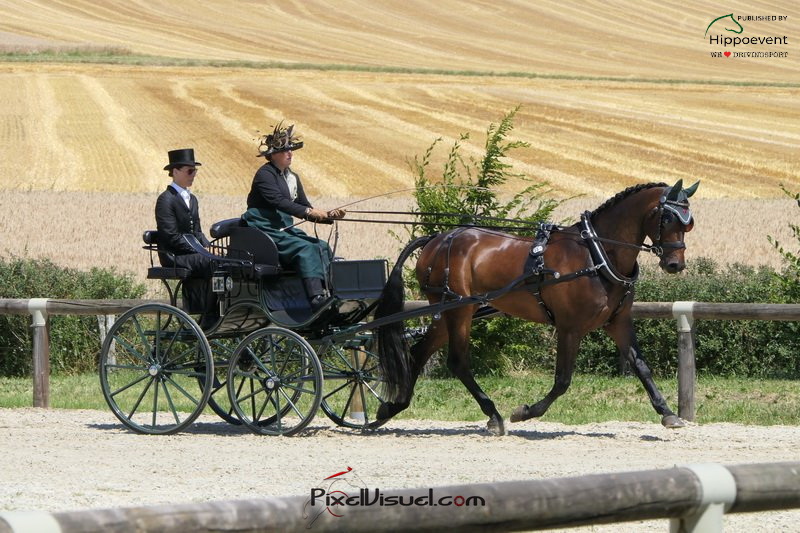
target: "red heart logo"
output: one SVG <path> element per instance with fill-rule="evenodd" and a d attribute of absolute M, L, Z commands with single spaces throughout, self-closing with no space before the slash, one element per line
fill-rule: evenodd
<path fill-rule="evenodd" d="M 725 53 L 724 51 L 724 55 L 727 57 L 730 57 L 731 53 L 730 51 L 726 51 Z"/>

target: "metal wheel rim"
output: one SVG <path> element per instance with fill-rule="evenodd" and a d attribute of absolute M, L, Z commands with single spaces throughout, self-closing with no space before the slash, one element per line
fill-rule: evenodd
<path fill-rule="evenodd" d="M 132 309 L 121 315 L 110 329 L 101 349 L 99 374 L 104 398 L 114 414 L 125 426 L 134 431 L 147 434 L 174 434 L 187 427 L 198 417 L 205 407 L 212 391 L 204 382 L 206 376 L 214 372 L 210 347 L 201 329 L 187 313 L 175 307 L 164 304 L 146 304 Z"/>
<path fill-rule="evenodd" d="M 293 435 L 304 429 L 311 421 L 320 405 L 323 380 L 322 368 L 316 354 L 307 341 L 293 331 L 278 327 L 267 327 L 252 333 L 242 341 L 231 358 L 227 382 L 230 401 L 239 419 L 255 433 L 267 435 Z"/>

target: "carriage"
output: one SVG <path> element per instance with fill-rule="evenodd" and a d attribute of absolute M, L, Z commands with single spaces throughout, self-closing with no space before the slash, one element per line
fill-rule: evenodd
<path fill-rule="evenodd" d="M 488 417 L 489 432 L 505 434 L 504 419 L 473 377 L 469 364 L 470 322 L 498 313 L 554 325 L 558 342 L 553 389 L 532 405 L 520 405 L 511 413 L 511 422 L 542 416 L 570 384 L 581 340 L 590 330 L 605 329 L 640 380 L 664 427 L 683 427 L 683 421 L 671 411 L 655 383 L 638 346 L 631 311 L 640 250 L 658 255 L 660 268 L 671 274 L 685 269 L 683 237 L 695 225 L 688 200 L 699 184 L 684 189 L 681 179 L 674 186 L 655 182 L 627 188 L 570 226 L 540 225 L 538 237 L 527 239 L 494 230 L 490 225 L 462 224 L 451 232 L 420 237 L 406 245 L 388 276 L 386 260 L 332 261 L 327 277 L 332 298 L 320 309 L 311 308 L 301 278 L 279 265 L 276 245 L 266 234 L 233 218 L 211 226 L 212 244 L 206 249 L 190 235 L 184 236 L 197 253 L 208 255 L 218 266 L 211 279 L 194 279 L 186 269 L 154 266 L 153 257 L 158 251 L 158 232 L 144 232 L 145 247 L 152 253 L 148 277 L 164 281 L 171 303 L 150 303 L 128 310 L 109 330 L 100 353 L 100 377 L 104 397 L 119 421 L 140 433 L 171 434 L 188 427 L 207 407 L 227 421 L 266 435 L 294 435 L 307 426 L 320 408 L 339 426 L 361 429 L 378 427 L 409 406 L 417 379 L 432 353 L 448 344 L 448 367 L 465 386 Z M 430 304 L 414 310 L 404 310 L 402 264 L 421 247 L 415 274 Z M 191 315 L 205 309 L 195 296 L 203 283 L 210 283 L 219 300 L 220 318 L 201 327 Z M 407 328 L 406 319 L 430 316 L 430 328 Z M 176 307 L 179 292 L 183 295 L 181 308 Z"/>
<path fill-rule="evenodd" d="M 204 248 L 190 235 L 184 236 L 192 247 L 213 259 L 216 267 L 212 280 L 192 278 L 186 268 L 157 266 L 153 258 L 158 252 L 158 231 L 145 231 L 143 238 L 151 259 L 147 278 L 161 280 L 167 289 L 170 303 L 148 303 L 131 309 L 119 317 L 109 330 L 100 355 L 100 376 L 103 395 L 117 418 L 128 428 L 146 434 L 172 434 L 187 428 L 208 407 L 228 423 L 243 424 L 258 434 L 293 435 L 309 425 L 319 408 L 340 427 L 363 428 L 375 422 L 374 414 L 382 399 L 377 359 L 372 349 L 372 333 L 364 327 L 386 282 L 387 264 L 385 260 L 333 261 L 330 268 L 330 300 L 325 307 L 313 312 L 299 277 L 279 265 L 276 245 L 267 234 L 243 224 L 240 219 L 228 219 L 211 226 L 212 246 Z M 210 282 L 220 305 L 219 319 L 202 327 L 194 317 L 202 311 L 202 285 Z M 179 309 L 178 296 L 183 296 Z"/>

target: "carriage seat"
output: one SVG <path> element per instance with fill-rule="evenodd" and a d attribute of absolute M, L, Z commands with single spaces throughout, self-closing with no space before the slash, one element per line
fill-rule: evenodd
<path fill-rule="evenodd" d="M 148 268 L 147 279 L 153 279 L 170 280 L 168 279 L 185 280 L 190 276 L 190 270 L 185 268 L 179 267 L 152 266 Z M 147 246 L 145 247 L 153 251 L 157 251 L 158 245 L 158 230 L 148 230 L 143 233 L 143 240 Z"/>
<path fill-rule="evenodd" d="M 216 239 L 228 237 L 228 257 L 252 261 L 255 274 L 260 277 L 277 275 L 285 272 L 280 264 L 277 247 L 271 237 L 265 233 L 255 228 L 247 226 L 246 222 L 240 218 L 222 220 L 214 223 L 210 230 L 211 236 Z"/>

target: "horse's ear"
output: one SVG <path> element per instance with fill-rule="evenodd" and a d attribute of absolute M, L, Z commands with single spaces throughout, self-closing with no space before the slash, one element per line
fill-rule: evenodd
<path fill-rule="evenodd" d="M 699 180 L 697 182 L 688 188 L 684 189 L 685 195 L 686 193 L 687 198 L 692 196 L 696 191 L 700 183 Z"/>
<path fill-rule="evenodd" d="M 679 193 L 682 189 L 682 179 L 679 179 L 671 188 L 668 193 L 666 197 L 667 201 L 676 201 Z"/>

